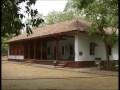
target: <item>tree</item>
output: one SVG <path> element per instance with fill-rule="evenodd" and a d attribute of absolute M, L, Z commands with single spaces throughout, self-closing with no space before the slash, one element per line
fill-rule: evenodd
<path fill-rule="evenodd" d="M 26 30 L 28 34 L 31 34 L 32 33 L 29 23 L 22 23 L 22 19 L 25 18 L 25 14 L 21 14 L 20 11 L 22 7 L 20 7 L 21 2 L 22 3 L 25 3 L 25 1 L 27 5 L 25 7 L 26 11 L 25 11 L 28 15 L 29 16 L 31 17 L 33 24 L 32 22 L 32 26 L 38 26 L 42 21 L 43 23 L 43 19 L 40 18 L 36 19 L 32 18 L 35 17 L 38 12 L 37 9 L 33 10 L 32 8 L 31 10 L 31 5 L 34 5 L 36 1 L 37 0 L 2 0 L 1 8 L 3 9 L 1 9 L 2 13 L 2 18 L 1 29 L 2 37 L 7 37 L 7 35 L 12 34 L 19 35 L 22 28 L 23 29 L 25 26 L 26 28 Z"/>
<path fill-rule="evenodd" d="M 66 20 L 70 20 L 77 17 L 75 15 L 72 11 L 65 12 L 61 12 L 53 11 L 54 12 L 50 12 L 45 19 L 46 19 L 46 24 L 49 24 L 47 25 L 52 24 L 59 22 L 65 21 Z"/>
<path fill-rule="evenodd" d="M 39 24 L 37 25 L 39 26 L 34 25 L 36 26 L 32 26 L 33 23 L 31 18 L 27 18 L 25 22 L 27 24 L 28 23 L 30 25 L 31 29 L 35 29 L 36 28 L 44 25 L 44 22 L 42 22 Z M 35 19 L 44 18 L 43 14 L 39 13 L 37 13 L 35 17 L 32 17 Z"/>
<path fill-rule="evenodd" d="M 115 44 L 116 44 L 118 38 L 116 34 L 116 29 L 117 31 L 118 25 L 118 0 L 72 0 L 73 6 L 75 8 L 80 11 L 84 11 L 84 15 L 85 14 L 87 19 L 90 20 L 91 24 L 92 23 L 90 28 L 88 29 L 88 33 L 91 34 L 95 34 L 99 32 L 101 33 L 99 33 L 103 40 L 105 45 L 106 51 L 107 67 L 108 70 L 109 68 L 109 57 L 108 50 L 109 52 L 108 47 L 111 46 L 111 47 Z M 112 27 L 116 28 L 115 32 L 114 30 L 113 33 L 111 35 L 107 35 L 105 31 L 105 28 L 109 28 L 107 27 Z"/>
<path fill-rule="evenodd" d="M 65 12 L 70 12 L 74 13 L 75 17 L 78 18 L 85 19 L 85 17 L 83 11 L 80 11 L 75 8 L 74 7 L 72 0 L 68 0 L 68 1 L 65 6 L 64 11 Z"/>
<path fill-rule="evenodd" d="M 11 34 L 9 35 L 6 36 L 8 37 L 1 37 L 2 42 L 1 49 L 1 53 L 2 55 L 6 55 L 7 57 L 8 51 L 8 44 L 5 42 L 7 41 L 15 35 Z"/>
<path fill-rule="evenodd" d="M 64 11 L 74 11 L 76 9 L 73 8 L 73 4 L 71 0 L 68 0 L 65 6 Z"/>
<path fill-rule="evenodd" d="M 70 12 L 74 13 L 75 17 L 77 17 L 80 18 L 78 17 L 84 18 L 82 14 L 82 12 L 80 12 L 73 7 L 73 2 L 70 0 L 68 0 L 68 1 L 65 6 L 64 11 L 65 12 Z"/>

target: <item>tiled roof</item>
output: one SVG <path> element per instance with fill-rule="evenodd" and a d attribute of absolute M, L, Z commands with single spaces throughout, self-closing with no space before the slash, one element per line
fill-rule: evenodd
<path fill-rule="evenodd" d="M 25 33 L 18 36 L 14 37 L 8 41 L 7 40 L 8 43 L 14 41 L 21 40 L 25 40 L 33 38 L 41 37 L 46 36 L 53 35 L 61 33 L 65 33 L 73 31 L 86 31 L 84 30 L 90 26 L 90 22 L 83 20 L 73 19 L 73 20 L 61 22 L 50 25 L 48 25 L 44 27 L 42 27 L 32 30 L 33 33 L 30 35 L 28 37 L 26 33 Z M 105 29 L 104 29 L 106 33 L 106 34 L 110 34 L 116 30 L 115 28 L 107 28 Z"/>
<path fill-rule="evenodd" d="M 80 20 L 74 19 L 70 21 L 66 21 L 57 23 L 50 25 L 46 25 L 48 26 L 38 28 L 34 30 L 31 30 L 34 32 L 30 35 L 28 37 L 26 33 L 19 35 L 15 37 L 14 37 L 8 41 L 6 42 L 10 42 L 20 40 L 29 39 L 39 37 L 52 35 L 60 33 L 71 32 L 69 31 L 74 31 L 78 30 L 79 31 L 84 31 L 88 26 L 89 28 L 90 23 L 84 20 Z"/>

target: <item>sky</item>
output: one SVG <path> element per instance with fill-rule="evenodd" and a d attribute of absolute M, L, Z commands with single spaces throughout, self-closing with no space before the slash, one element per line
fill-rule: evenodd
<path fill-rule="evenodd" d="M 37 9 L 39 13 L 43 15 L 43 16 L 47 16 L 48 13 L 54 11 L 63 11 L 66 4 L 68 0 L 37 0 L 35 5 L 32 6 L 33 9 Z M 24 14 L 26 16 L 24 13 L 24 9 L 25 11 L 24 6 L 27 4 L 23 3 L 19 6 L 22 7 L 23 7 L 21 11 L 20 12 Z M 25 22 L 27 18 L 25 18 L 21 21 Z"/>
<path fill-rule="evenodd" d="M 44 14 L 42 15 L 45 16 L 50 12 L 54 10 L 55 11 L 63 11 L 65 6 L 67 2 L 67 0 L 37 0 L 36 4 L 35 4 L 34 8 L 37 8 L 39 13 L 40 13 Z"/>

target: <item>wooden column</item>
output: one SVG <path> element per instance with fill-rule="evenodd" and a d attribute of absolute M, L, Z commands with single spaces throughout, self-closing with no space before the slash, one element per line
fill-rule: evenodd
<path fill-rule="evenodd" d="M 40 44 L 41 47 L 40 51 L 41 49 L 41 56 L 40 54 L 41 58 L 42 61 L 42 37 L 41 40 L 41 44 L 40 42 L 41 46 Z"/>
<path fill-rule="evenodd" d="M 58 58 L 58 41 L 56 37 L 56 61 Z"/>
<path fill-rule="evenodd" d="M 36 40 L 34 40 L 34 59 L 36 59 Z"/>
<path fill-rule="evenodd" d="M 8 58 L 11 53 L 9 52 L 11 52 L 10 49 L 10 44 L 8 44 Z"/>
<path fill-rule="evenodd" d="M 24 56 L 25 52 L 24 47 L 24 42 L 22 42 L 22 51 L 21 52 L 25 59 L 25 54 Z"/>
<path fill-rule="evenodd" d="M 30 59 L 30 41 L 28 41 L 28 59 Z"/>

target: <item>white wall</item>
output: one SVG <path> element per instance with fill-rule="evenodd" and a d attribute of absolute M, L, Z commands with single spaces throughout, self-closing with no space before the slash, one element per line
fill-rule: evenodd
<path fill-rule="evenodd" d="M 24 59 L 24 56 L 20 55 L 10 55 L 9 54 L 8 59 L 17 59 L 21 60 Z"/>
<path fill-rule="evenodd" d="M 105 46 L 101 38 L 96 38 L 95 41 L 98 45 L 96 48 L 96 51 L 95 56 L 98 57 L 102 58 L 102 60 L 106 60 L 106 55 Z M 118 43 L 115 43 L 117 44 L 113 46 L 112 49 L 112 54 L 110 56 L 110 60 L 118 60 Z"/>
<path fill-rule="evenodd" d="M 63 59 L 68 59 L 69 57 L 69 51 L 70 53 L 69 48 L 69 46 L 72 45 L 74 46 L 74 38 L 66 37 L 64 37 L 68 40 L 60 40 L 58 43 L 58 56 L 59 54 L 58 58 Z M 47 43 L 47 47 L 50 47 L 51 52 L 50 50 L 50 55 L 47 55 L 47 57 L 48 59 L 54 57 L 54 47 L 56 46 L 56 42 L 54 41 L 48 41 Z M 62 46 L 66 47 L 65 48 L 65 53 L 66 54 L 62 55 Z"/>
<path fill-rule="evenodd" d="M 117 42 L 115 46 L 113 46 L 112 51 L 111 61 L 112 60 L 118 60 L 119 59 L 118 56 L 119 58 L 118 53 L 119 53 L 118 50 L 118 44 Z"/>
<path fill-rule="evenodd" d="M 106 58 L 106 54 L 104 42 L 101 40 L 103 39 L 101 39 L 98 37 L 99 38 L 95 38 L 94 41 L 98 46 L 95 47 L 95 57 L 100 58 L 103 60 L 107 59 Z"/>
<path fill-rule="evenodd" d="M 87 34 L 79 33 L 80 34 L 75 34 L 75 61 L 92 61 L 96 59 L 94 58 L 101 58 L 102 60 L 106 60 L 105 47 L 103 42 L 102 39 L 97 37 L 98 38 L 88 36 Z M 112 49 L 112 55 L 110 57 L 111 60 L 118 60 L 118 44 L 116 44 Z M 89 47 L 90 42 L 94 42 L 99 45 L 95 47 L 95 55 L 90 55 L 90 45 Z M 80 52 L 84 53 L 81 55 L 79 55 L 79 51 Z"/>
<path fill-rule="evenodd" d="M 78 48 L 74 47 L 76 48 L 75 51 L 75 61 L 90 61 L 94 59 L 94 56 L 89 54 L 90 50 L 89 52 L 89 43 L 95 41 L 89 38 L 91 37 L 89 37 L 85 34 L 81 33 L 79 33 L 75 35 L 75 39 L 79 39 L 77 40 L 75 40 L 75 47 L 77 43 L 78 44 Z M 82 55 L 79 55 L 79 52 L 82 52 Z"/>

